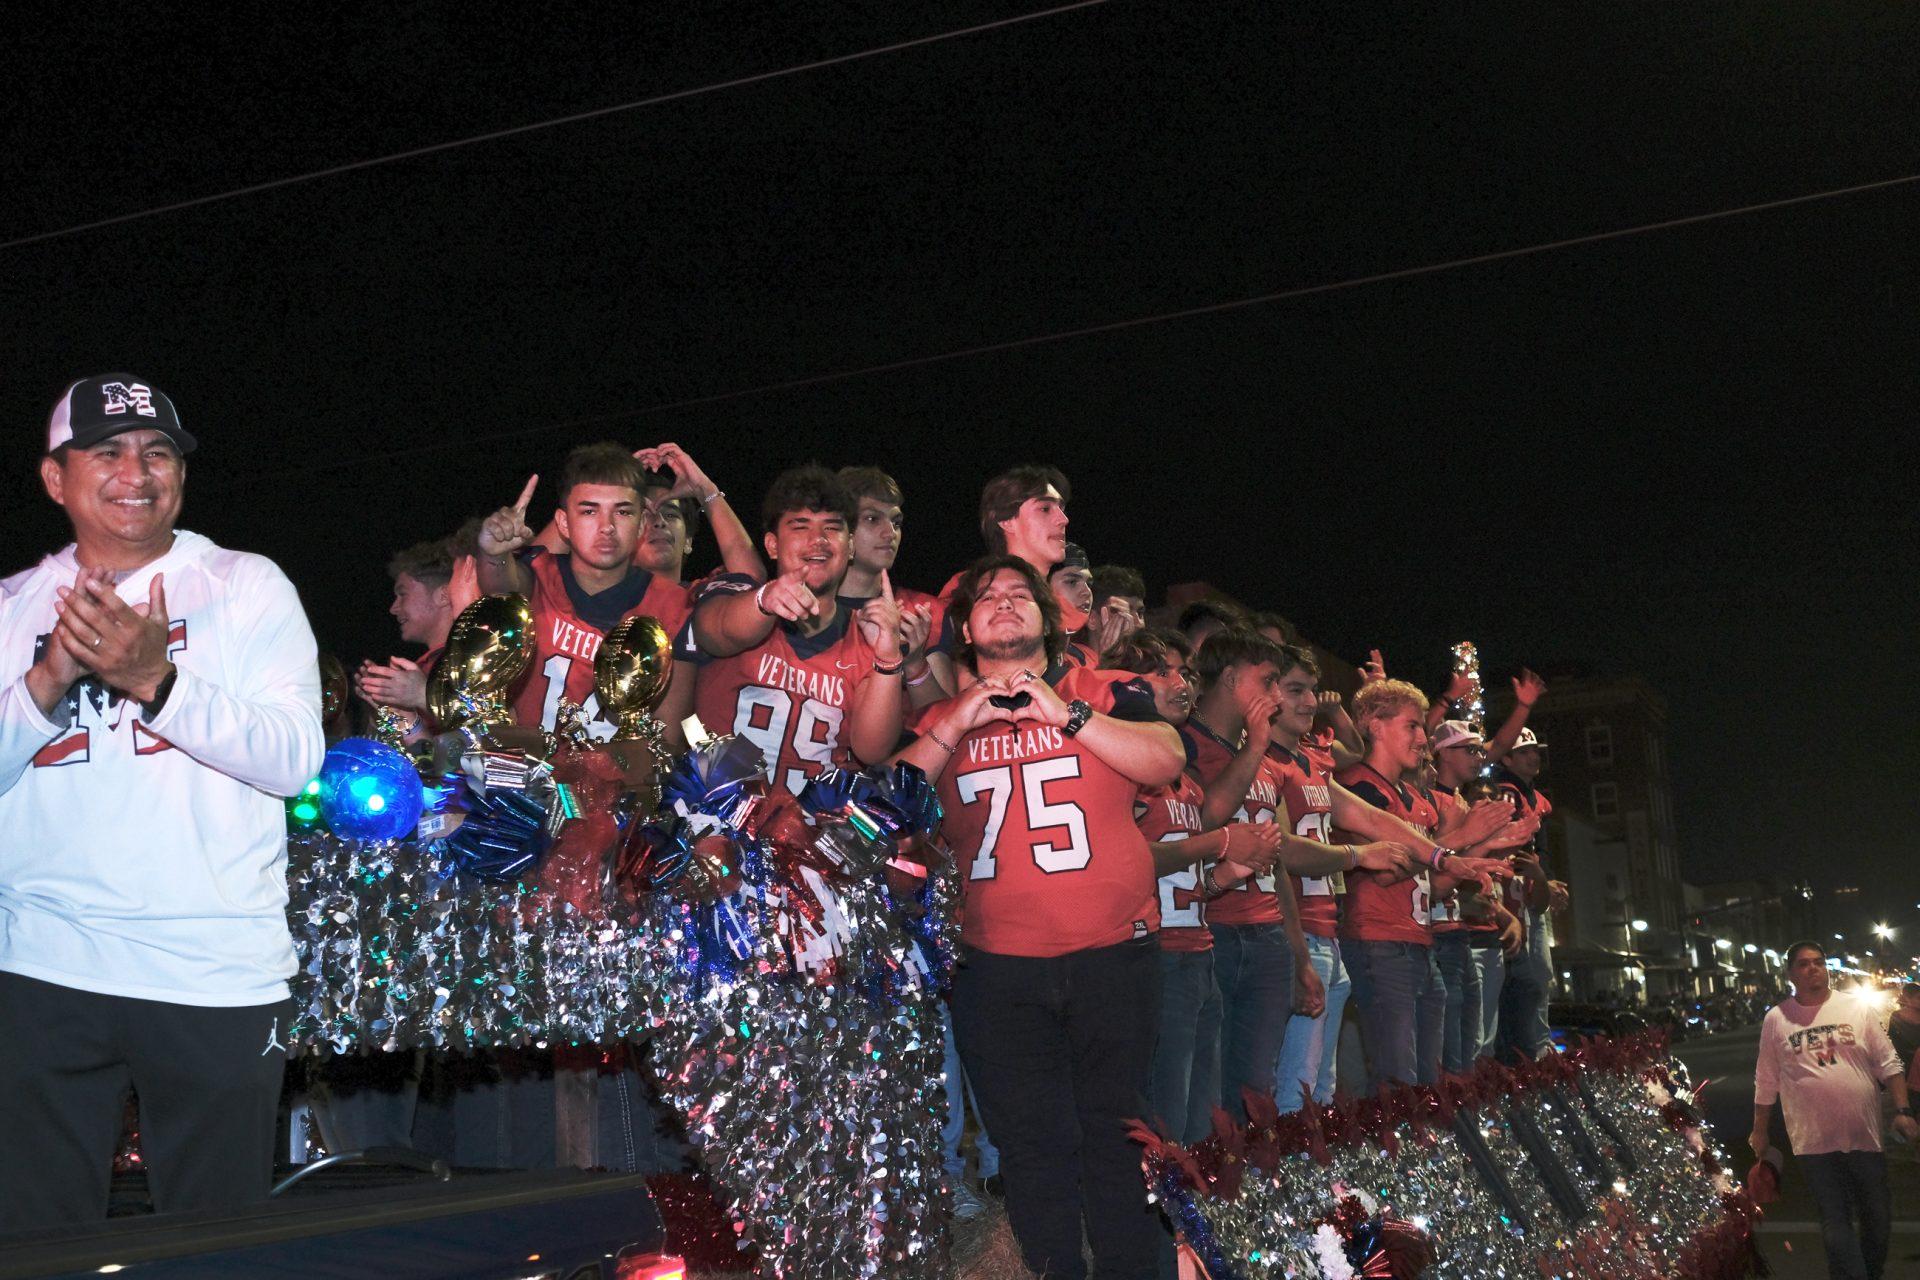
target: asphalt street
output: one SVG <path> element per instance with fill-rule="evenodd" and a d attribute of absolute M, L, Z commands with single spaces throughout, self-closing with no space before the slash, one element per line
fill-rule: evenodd
<path fill-rule="evenodd" d="M 1742 1176 L 1754 1160 L 1746 1139 L 1752 1125 L 1752 1089 L 1757 1052 L 1758 1026 L 1681 1043 L 1674 1050 L 1687 1067 L 1697 1088 L 1706 1081 L 1700 1100 L 1716 1138 Z M 1783 1170 L 1781 1199 L 1768 1207 L 1760 1231 L 1761 1250 L 1778 1280 L 1822 1280 L 1828 1274 L 1820 1239 L 1817 1211 L 1793 1159 L 1789 1154 Z M 1889 1138 L 1887 1146 L 1894 1221 L 1891 1251 L 1885 1273 L 1888 1278 L 1920 1276 L 1920 1152 Z M 1788 1150 L 1785 1133 L 1776 1113 L 1773 1143 L 1782 1150 Z"/>

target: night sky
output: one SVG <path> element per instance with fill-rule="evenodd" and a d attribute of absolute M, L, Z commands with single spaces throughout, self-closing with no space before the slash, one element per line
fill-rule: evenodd
<path fill-rule="evenodd" d="M 979 482 L 1012 461 L 1057 462 L 1074 481 L 1073 536 L 1101 560 L 1138 564 L 1152 589 L 1199 577 L 1282 613 L 1350 659 L 1380 645 L 1394 671 L 1435 687 L 1453 640 L 1475 639 L 1494 678 L 1523 663 L 1642 673 L 1669 696 L 1683 869 L 1699 881 L 1760 872 L 1891 885 L 1888 901 L 1912 903 L 1920 698 L 1911 672 L 1917 525 L 1905 445 L 1916 417 L 1919 184 L 1436 274 L 773 392 L 753 388 L 1920 173 L 1920 10 L 1912 6 L 1670 3 L 1483 7 L 1468 21 L 1378 6 L 1105 3 L 1020 25 L 0 251 L 7 303 L 0 408 L 18 436 L 5 477 L 11 569 L 66 540 L 32 470 L 48 406 L 72 377 L 124 367 L 167 390 L 198 437 L 184 525 L 275 558 L 300 585 L 321 638 L 349 659 L 391 651 L 386 555 L 504 502 L 583 438 L 685 444 L 749 514 L 772 473 L 802 460 L 885 465 L 909 495 L 901 581 L 932 589 L 975 552 Z M 627 4 L 588 15 L 518 6 L 389 4 L 364 21 L 208 26 L 199 6 L 59 7 L 14 16 L 1 240 L 1034 11 L 993 3 Z"/>

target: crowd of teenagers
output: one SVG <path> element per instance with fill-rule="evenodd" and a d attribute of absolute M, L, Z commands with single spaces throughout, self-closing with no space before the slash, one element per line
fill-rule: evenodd
<path fill-rule="evenodd" d="M 1431 698 L 1370 660 L 1350 701 L 1320 689 L 1315 656 L 1283 617 L 1202 599 L 1165 626 L 1148 625 L 1142 576 L 1069 542 L 1070 482 L 1052 466 L 1013 466 L 984 485 L 978 511 L 983 554 L 932 595 L 894 585 L 908 495 L 878 468 L 801 466 L 779 475 L 763 498 L 758 538 L 689 452 L 672 443 L 633 452 L 615 443 L 576 447 L 562 465 L 551 519 L 535 527 L 536 475 L 510 506 L 393 557 L 393 616 L 422 655 L 362 665 L 351 680 L 361 702 L 394 708 L 431 733 L 424 687 L 456 615 L 482 593 L 521 592 L 535 616 L 534 657 L 511 702 L 516 721 L 553 730 L 564 700 L 596 722 L 592 662 L 603 634 L 626 616 L 652 615 L 675 637 L 673 678 L 656 714 L 676 746 L 693 716 L 707 733 L 736 733 L 760 747 L 770 785 L 795 791 L 823 767 L 912 762 L 936 782 L 962 885 L 961 952 L 949 1003 L 947 1162 L 962 1219 L 999 1194 L 1027 1264 L 1037 1275 L 1080 1275 L 1083 1231 L 1101 1275 L 1153 1274 L 1166 1234 L 1146 1201 L 1127 1120 L 1148 1115 L 1183 1142 L 1208 1133 L 1216 1106 L 1241 1116 L 1247 1090 L 1273 1094 L 1284 1111 L 1333 1099 L 1348 1018 L 1362 1052 L 1348 1079 L 1429 1083 L 1488 1054 L 1548 1052 L 1545 914 L 1564 903 L 1565 886 L 1546 878 L 1535 843 L 1550 802 L 1534 785 L 1543 751 L 1524 722 L 1545 686 L 1528 672 L 1514 681 L 1514 710 L 1490 737 L 1445 712 L 1460 686 Z M 690 584 L 684 566 L 704 528 L 722 567 Z M 345 733 L 350 706 L 333 699 L 329 733 Z M 976 1164 L 969 1178 L 962 1146 L 969 1109 Z"/>

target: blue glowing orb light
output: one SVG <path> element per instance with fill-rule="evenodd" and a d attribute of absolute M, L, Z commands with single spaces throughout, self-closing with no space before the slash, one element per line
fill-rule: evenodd
<path fill-rule="evenodd" d="M 410 836 L 419 823 L 423 807 L 422 783 L 416 768 L 404 752 L 367 738 L 346 738 L 328 749 L 319 777 L 318 808 L 329 829 L 340 837 L 367 840 L 395 840 Z"/>

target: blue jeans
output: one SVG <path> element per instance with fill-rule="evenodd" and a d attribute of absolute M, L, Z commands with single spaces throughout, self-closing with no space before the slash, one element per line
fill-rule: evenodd
<path fill-rule="evenodd" d="M 1449 930 L 1436 933 L 1433 948 L 1434 959 L 1445 991 L 1445 1014 L 1443 1026 L 1442 1066 L 1449 1072 L 1463 1072 L 1470 1067 L 1478 1050 L 1480 1013 L 1479 973 L 1465 930 Z"/>
<path fill-rule="evenodd" d="M 1293 992 L 1293 955 L 1283 927 L 1277 924 L 1249 925 L 1215 924 L 1209 926 L 1215 940 L 1215 974 L 1222 1000 L 1222 1025 L 1220 1055 L 1220 1095 L 1222 1107 L 1236 1120 L 1245 1120 L 1243 1088 L 1263 1093 L 1272 1086 L 1288 1021 L 1291 1015 Z"/>
<path fill-rule="evenodd" d="M 1817 1204 L 1830 1276 L 1835 1280 L 1880 1280 L 1884 1272 L 1890 1241 L 1890 1192 L 1883 1152 L 1849 1151 L 1796 1157 Z"/>
<path fill-rule="evenodd" d="M 1438 1082 L 1446 998 L 1429 944 L 1349 940 L 1343 953 L 1352 979 L 1352 998 L 1357 1008 L 1368 1061 L 1369 1089 L 1375 1089 L 1387 1081 L 1423 1084 Z"/>
<path fill-rule="evenodd" d="M 1310 961 L 1325 990 L 1325 1008 L 1320 1016 L 1311 1018 L 1295 1014 L 1288 1022 L 1275 1081 L 1275 1098 L 1281 1113 L 1300 1111 L 1306 1090 L 1322 1105 L 1332 1102 L 1336 1078 L 1336 1059 L 1342 1019 L 1352 986 L 1337 939 L 1308 934 L 1306 939 Z"/>
<path fill-rule="evenodd" d="M 953 1032 L 951 1009 L 943 1000 L 941 1007 L 945 1056 L 943 1072 L 947 1111 L 942 1133 L 945 1169 L 950 1181 L 956 1184 L 964 1179 L 965 1157 L 961 1149 L 967 1110 L 971 1107 L 978 1125 L 975 1142 L 978 1176 L 981 1180 L 998 1175 L 1000 1156 L 980 1118 L 979 1107 L 961 1064 Z"/>
<path fill-rule="evenodd" d="M 1162 979 L 1159 1034 L 1153 1061 L 1150 1094 L 1153 1112 L 1177 1141 L 1191 1144 L 1211 1133 L 1211 1110 L 1220 1093 L 1220 1038 L 1222 999 L 1214 978 L 1214 956 L 1211 950 L 1193 952 L 1162 949 L 1159 958 Z"/>
<path fill-rule="evenodd" d="M 1549 1050 L 1550 1044 L 1547 1011 L 1551 979 L 1541 913 L 1529 911 L 1527 951 L 1510 961 L 1499 1010 L 1500 1024 L 1497 1046 L 1501 1053 L 1536 1059 Z"/>
<path fill-rule="evenodd" d="M 1507 960 L 1503 949 L 1497 945 L 1472 948 L 1473 959 L 1478 972 L 1480 1007 L 1476 1058 L 1489 1057 L 1494 1053 L 1499 1026 L 1502 995 L 1507 973 Z"/>

